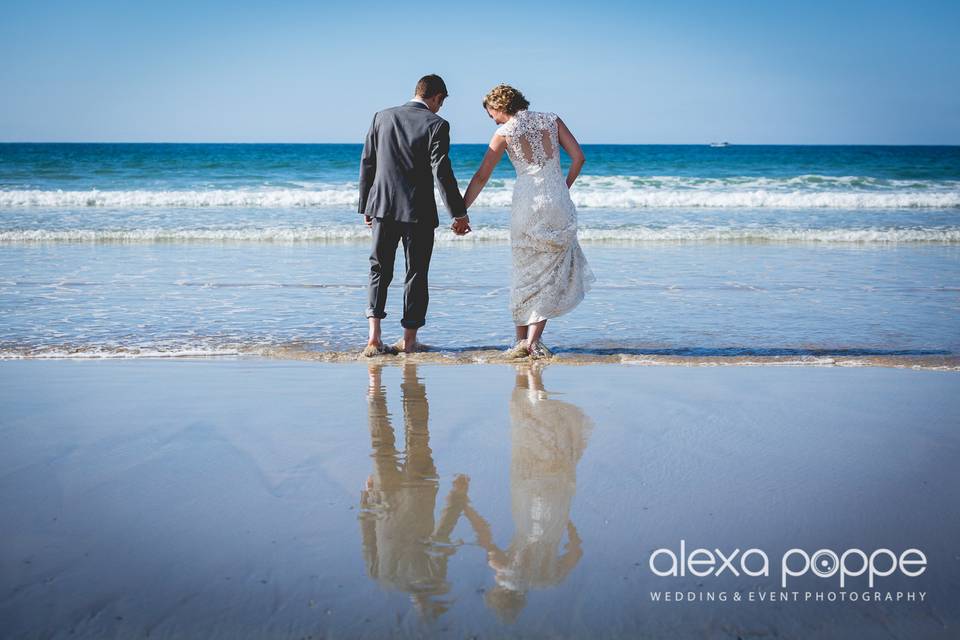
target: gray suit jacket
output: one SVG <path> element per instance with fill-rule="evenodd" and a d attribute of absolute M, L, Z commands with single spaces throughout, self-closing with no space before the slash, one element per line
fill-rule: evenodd
<path fill-rule="evenodd" d="M 463 217 L 467 212 L 449 158 L 449 123 L 431 111 L 422 103 L 412 101 L 403 105 L 387 109 L 376 113 L 365 141 L 361 162 L 359 186 L 360 191 L 359 212 L 372 217 L 392 219 L 399 222 L 427 223 L 435 227 L 439 226 L 434 190 L 434 179 L 438 185 L 445 204 L 452 217 Z"/>

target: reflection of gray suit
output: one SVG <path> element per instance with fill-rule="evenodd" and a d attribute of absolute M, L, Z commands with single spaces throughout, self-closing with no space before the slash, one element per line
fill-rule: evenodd
<path fill-rule="evenodd" d="M 405 328 L 417 328 L 424 325 L 428 301 L 428 269 L 433 246 L 434 230 L 439 224 L 434 189 L 435 179 L 451 217 L 462 217 L 467 213 L 449 158 L 449 124 L 420 102 L 412 101 L 403 105 L 381 111 L 375 115 L 366 139 L 361 160 L 359 212 L 373 219 L 373 246 L 370 257 L 369 300 L 366 317 L 384 318 L 387 290 L 392 278 L 397 245 L 402 239 L 407 267 L 404 296 L 404 314 L 401 323 Z"/>
<path fill-rule="evenodd" d="M 374 469 L 362 494 L 360 518 L 363 550 L 368 573 L 383 586 L 407 592 L 419 612 L 428 618 L 436 618 L 448 608 L 450 602 L 443 597 L 451 590 L 447 578 L 448 559 L 458 548 L 451 544 L 450 537 L 467 501 L 467 483 L 461 475 L 455 480 L 438 521 L 434 516 L 439 486 L 437 470 L 429 444 L 429 407 L 425 388 L 414 365 L 403 368 L 402 392 L 405 444 L 403 452 L 398 449 L 384 390 L 378 383 L 371 389 L 368 407 Z"/>

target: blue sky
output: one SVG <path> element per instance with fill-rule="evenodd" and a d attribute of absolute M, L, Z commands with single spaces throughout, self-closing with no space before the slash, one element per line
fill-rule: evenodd
<path fill-rule="evenodd" d="M 445 77 L 452 96 L 440 114 L 451 121 L 454 142 L 485 142 L 494 129 L 479 106 L 484 92 L 501 81 L 522 88 L 535 108 L 558 112 L 583 143 L 699 143 L 720 139 L 737 143 L 862 144 L 960 144 L 960 2 L 774 2 L 713 1 L 709 2 L 340 2 L 61 2 L 0 0 L 0 141 L 137 141 L 360 142 L 374 110 L 408 99 L 418 76 L 435 71 Z"/>

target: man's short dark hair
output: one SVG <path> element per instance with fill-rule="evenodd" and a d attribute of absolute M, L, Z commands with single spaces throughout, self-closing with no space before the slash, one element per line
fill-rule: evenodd
<path fill-rule="evenodd" d="M 446 98 L 448 95 L 446 86 L 443 80 L 440 76 L 433 74 L 422 77 L 418 82 L 415 89 L 415 96 L 425 99 L 431 98 L 439 94 Z"/>

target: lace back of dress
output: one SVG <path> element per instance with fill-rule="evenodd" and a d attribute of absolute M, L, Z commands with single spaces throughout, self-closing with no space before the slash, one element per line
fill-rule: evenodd
<path fill-rule="evenodd" d="M 555 157 L 557 152 L 557 134 L 556 117 L 551 114 L 545 113 L 523 111 L 516 114 L 514 123 L 506 131 L 512 159 L 521 161 L 530 168 L 542 167 Z"/>
<path fill-rule="evenodd" d="M 525 161 L 529 164 L 541 164 L 547 160 L 552 159 L 554 151 L 549 129 L 544 129 L 537 131 L 528 131 L 516 137 L 522 155 Z"/>

